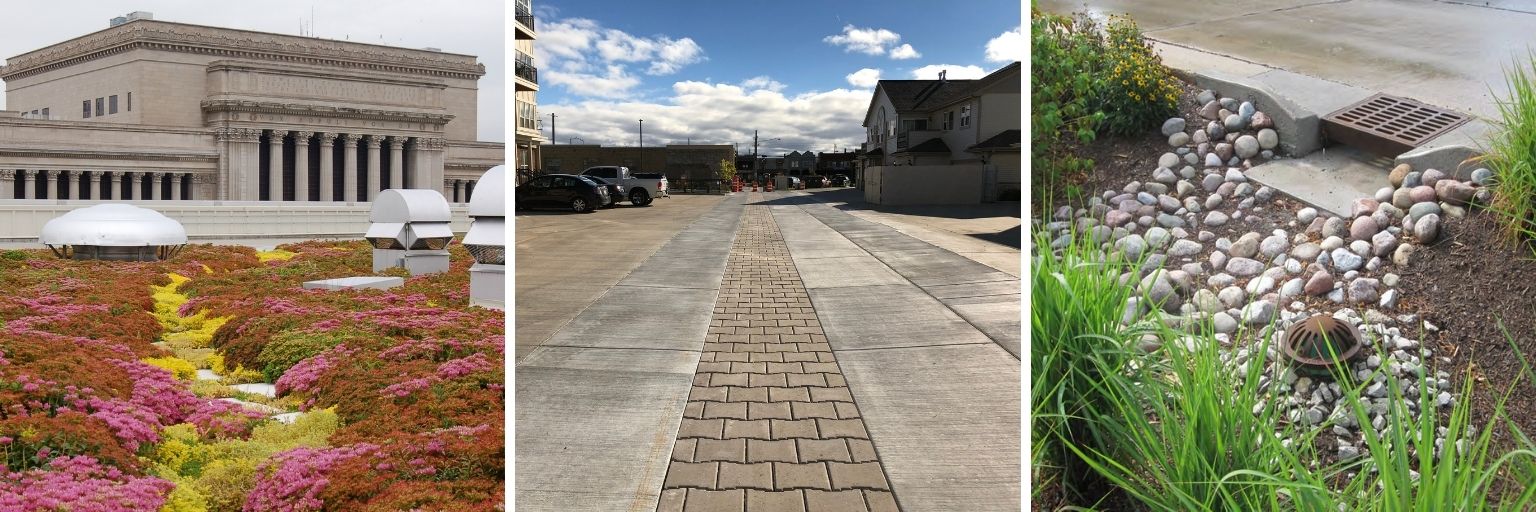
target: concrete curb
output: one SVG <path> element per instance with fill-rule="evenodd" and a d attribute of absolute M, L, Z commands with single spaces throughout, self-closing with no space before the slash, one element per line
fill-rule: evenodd
<path fill-rule="evenodd" d="M 1251 79 L 1213 70 L 1175 70 L 1175 74 L 1201 87 L 1215 91 L 1222 97 L 1234 97 L 1249 101 L 1272 118 L 1279 136 L 1279 153 L 1289 156 L 1301 156 L 1322 148 L 1321 126 L 1318 115 L 1272 91 L 1264 84 Z"/>

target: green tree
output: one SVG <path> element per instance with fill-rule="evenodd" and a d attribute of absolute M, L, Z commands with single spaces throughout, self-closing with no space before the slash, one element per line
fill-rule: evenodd
<path fill-rule="evenodd" d="M 736 175 L 736 169 L 734 163 L 731 159 L 722 159 L 720 162 L 720 170 L 719 172 L 721 179 L 728 181 L 733 180 Z"/>

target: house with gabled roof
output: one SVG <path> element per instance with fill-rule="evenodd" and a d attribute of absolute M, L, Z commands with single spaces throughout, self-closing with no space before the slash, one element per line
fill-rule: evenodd
<path fill-rule="evenodd" d="M 866 139 L 859 154 L 860 170 L 880 166 L 909 166 L 980 165 L 988 172 L 990 195 L 1007 196 L 1021 188 L 1022 161 L 1019 140 L 1022 120 L 1021 62 L 1014 62 L 977 80 L 948 80 L 943 71 L 937 80 L 879 80 L 862 124 L 866 131 Z"/>

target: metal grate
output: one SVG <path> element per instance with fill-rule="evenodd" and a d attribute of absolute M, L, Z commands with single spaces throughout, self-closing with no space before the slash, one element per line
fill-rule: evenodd
<path fill-rule="evenodd" d="M 1323 117 L 1323 130 L 1330 140 L 1358 147 L 1370 152 L 1393 157 L 1412 149 L 1469 121 L 1470 117 L 1464 114 L 1435 107 L 1411 99 L 1381 94 L 1377 94 Z"/>
<path fill-rule="evenodd" d="M 1331 367 L 1351 360 L 1362 349 L 1360 333 L 1350 324 L 1339 321 L 1328 315 L 1317 315 L 1296 323 L 1287 329 L 1281 349 L 1286 356 L 1307 368 L 1318 370 L 1326 370 Z"/>

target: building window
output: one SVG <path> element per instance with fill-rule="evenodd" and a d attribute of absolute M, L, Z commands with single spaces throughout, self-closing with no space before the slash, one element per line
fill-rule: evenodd
<path fill-rule="evenodd" d="M 108 99 L 108 114 L 114 114 L 118 113 L 118 95 L 111 95 Z"/>
<path fill-rule="evenodd" d="M 104 98 L 95 98 L 95 115 L 99 117 L 104 115 Z"/>
<path fill-rule="evenodd" d="M 960 127 L 968 127 L 970 124 L 971 110 L 971 106 L 967 105 L 962 107 L 960 111 Z"/>
<path fill-rule="evenodd" d="M 46 119 L 51 119 L 50 114 L 50 109 L 48 108 L 45 108 L 41 109 L 41 115 Z"/>
<path fill-rule="evenodd" d="M 91 118 L 91 104 L 90 100 L 85 100 L 82 102 L 83 114 L 83 118 Z"/>
<path fill-rule="evenodd" d="M 126 98 L 126 109 L 128 112 L 132 112 L 132 93 L 128 91 Z"/>
<path fill-rule="evenodd" d="M 954 111 L 950 110 L 952 111 L 948 111 L 944 114 L 943 129 L 947 131 L 953 129 L 954 125 Z"/>

